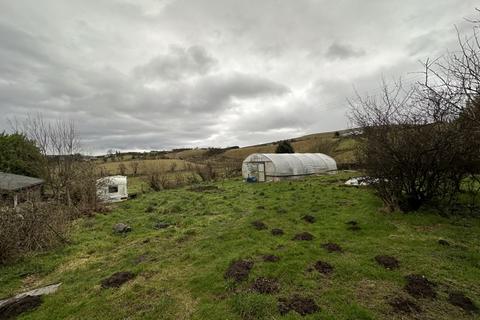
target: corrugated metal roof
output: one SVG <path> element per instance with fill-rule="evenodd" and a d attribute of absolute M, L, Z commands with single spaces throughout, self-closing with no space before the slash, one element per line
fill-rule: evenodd
<path fill-rule="evenodd" d="M 0 172 L 0 190 L 15 191 L 42 184 L 44 183 L 44 180 L 37 178 L 14 174 Z"/>

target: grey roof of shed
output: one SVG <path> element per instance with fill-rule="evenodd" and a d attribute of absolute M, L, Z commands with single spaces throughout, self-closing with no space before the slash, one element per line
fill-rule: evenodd
<path fill-rule="evenodd" d="M 0 172 L 0 190 L 12 191 L 16 191 L 35 186 L 39 185 L 44 183 L 44 180 L 37 178 L 14 174 Z"/>

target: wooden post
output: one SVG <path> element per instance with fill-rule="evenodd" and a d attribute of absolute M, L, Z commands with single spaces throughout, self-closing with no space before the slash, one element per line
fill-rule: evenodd
<path fill-rule="evenodd" d="M 18 195 L 19 194 L 15 193 L 13 198 L 14 202 L 14 208 L 16 208 L 18 204 Z"/>

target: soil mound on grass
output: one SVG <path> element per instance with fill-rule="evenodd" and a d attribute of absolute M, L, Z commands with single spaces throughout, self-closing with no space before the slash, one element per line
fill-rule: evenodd
<path fill-rule="evenodd" d="M 261 221 L 257 220 L 251 223 L 253 227 L 257 230 L 263 230 L 267 229 L 267 227 L 265 223 Z"/>
<path fill-rule="evenodd" d="M 330 243 L 321 244 L 322 248 L 326 249 L 329 253 L 336 252 L 343 252 L 343 250 L 338 244 L 329 242 Z"/>
<path fill-rule="evenodd" d="M 305 215 L 302 217 L 302 221 L 303 220 L 306 222 L 310 223 L 314 223 L 316 220 L 316 218 L 314 216 L 310 215 Z"/>
<path fill-rule="evenodd" d="M 263 255 L 262 257 L 263 261 L 268 262 L 277 262 L 281 259 L 278 256 L 274 255 Z"/>
<path fill-rule="evenodd" d="M 313 240 L 314 236 L 311 234 L 307 232 L 303 232 L 303 233 L 296 234 L 293 238 L 293 240 L 305 241 L 309 241 Z"/>
<path fill-rule="evenodd" d="M 282 298 L 278 299 L 278 309 L 281 315 L 284 315 L 291 311 L 295 311 L 301 315 L 304 316 L 308 314 L 312 314 L 320 311 L 320 309 L 313 299 L 307 297 L 303 297 L 298 295 L 294 295 L 287 298 Z"/>
<path fill-rule="evenodd" d="M 329 274 L 333 272 L 334 267 L 328 263 L 323 261 L 320 261 L 320 260 L 315 263 L 314 268 L 319 272 L 323 274 Z"/>
<path fill-rule="evenodd" d="M 253 261 L 245 260 L 236 260 L 231 263 L 226 272 L 224 276 L 225 278 L 229 278 L 232 279 L 237 282 L 240 282 L 248 278 L 248 276 L 250 272 L 253 267 L 254 263 Z"/>
<path fill-rule="evenodd" d="M 271 230 L 271 234 L 275 236 L 283 235 L 284 233 L 285 232 L 281 229 L 275 228 Z"/>
<path fill-rule="evenodd" d="M 401 298 L 396 297 L 390 301 L 389 302 L 390 306 L 392 306 L 394 312 L 397 313 L 417 313 L 421 312 L 421 308 L 413 301 L 409 299 Z"/>
<path fill-rule="evenodd" d="M 461 308 L 468 312 L 475 313 L 479 311 L 478 307 L 474 304 L 472 300 L 464 295 L 463 293 L 459 292 L 453 292 L 449 294 L 448 300 L 451 304 Z"/>
<path fill-rule="evenodd" d="M 280 288 L 279 283 L 274 279 L 269 278 L 259 277 L 254 282 L 251 287 L 252 289 L 253 290 L 259 293 L 266 294 L 270 294 L 278 292 Z"/>
<path fill-rule="evenodd" d="M 376 262 L 384 267 L 384 268 L 389 269 L 395 269 L 399 268 L 399 262 L 395 257 L 383 255 L 379 255 L 375 257 Z"/>
<path fill-rule="evenodd" d="M 0 306 L 0 319 L 14 319 L 18 316 L 25 312 L 27 312 L 35 309 L 42 304 L 42 300 L 40 296 L 30 296 L 28 295 L 17 299 L 14 299 Z"/>
<path fill-rule="evenodd" d="M 419 298 L 435 298 L 436 296 L 435 287 L 436 285 L 425 277 L 420 275 L 412 274 L 405 277 L 408 283 L 405 285 L 405 289 L 408 293 L 414 297 Z"/>
<path fill-rule="evenodd" d="M 443 246 L 450 246 L 450 243 L 447 241 L 443 239 L 439 239 L 438 241 L 438 245 L 439 244 Z"/>
<path fill-rule="evenodd" d="M 102 288 L 117 288 L 124 284 L 126 282 L 134 278 L 135 274 L 131 272 L 127 271 L 121 271 L 123 272 L 118 272 L 103 280 L 102 280 L 101 284 Z"/>
<path fill-rule="evenodd" d="M 358 222 L 356 220 L 351 220 L 345 223 L 348 225 L 354 226 L 358 225 Z"/>

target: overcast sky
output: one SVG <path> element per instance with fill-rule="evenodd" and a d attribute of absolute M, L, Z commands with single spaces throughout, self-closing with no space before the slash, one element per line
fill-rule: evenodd
<path fill-rule="evenodd" d="M 463 0 L 340 0 L 334 1 L 292 0 L 72 0 L 0 0 L 0 128 L 8 129 L 7 118 L 20 118 L 39 112 L 48 118 L 74 119 L 88 151 L 97 153 L 110 149 L 133 150 L 166 149 L 174 147 L 247 145 L 294 137 L 309 133 L 337 130 L 348 127 L 346 98 L 352 95 L 354 86 L 361 92 L 376 92 L 382 75 L 389 77 L 403 76 L 406 82 L 418 80 L 419 61 L 455 49 L 456 37 L 454 26 L 468 28 L 465 18 L 474 16 L 474 9 L 479 1 Z"/>

